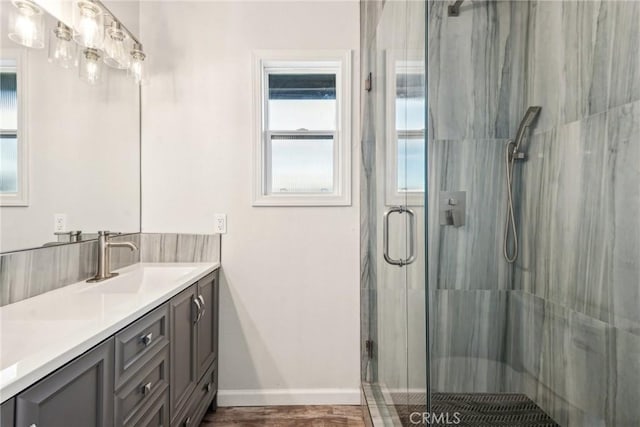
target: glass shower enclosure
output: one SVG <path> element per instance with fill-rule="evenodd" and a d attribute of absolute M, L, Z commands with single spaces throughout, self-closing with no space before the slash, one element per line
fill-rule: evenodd
<path fill-rule="evenodd" d="M 361 1 L 362 148 L 361 153 L 361 240 L 362 385 L 372 425 L 640 426 L 640 268 L 640 2 L 607 0 L 439 1 Z M 512 211 L 507 209 L 510 187 Z"/>
<path fill-rule="evenodd" d="M 371 411 L 399 426 L 413 412 L 424 413 L 427 407 L 426 330 L 425 265 L 425 214 L 425 122 L 425 6 L 423 2 L 385 2 L 362 2 L 363 16 L 371 18 L 362 22 L 363 39 L 369 44 L 363 50 L 363 77 L 367 84 L 362 101 L 363 109 L 362 182 L 362 264 L 363 282 L 362 286 L 363 342 L 364 355 L 362 368 L 365 392 L 371 399 Z"/>

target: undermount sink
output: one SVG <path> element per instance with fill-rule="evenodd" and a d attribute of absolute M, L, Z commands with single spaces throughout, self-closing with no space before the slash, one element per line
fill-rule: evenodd
<path fill-rule="evenodd" d="M 105 294 L 111 294 L 115 293 L 128 294 L 138 293 L 144 290 L 161 285 L 163 283 L 170 283 L 195 272 L 199 267 L 162 265 L 163 266 L 146 266 L 129 271 L 125 270 L 120 272 L 118 276 L 97 283 L 93 285 L 89 285 L 80 293 Z"/>

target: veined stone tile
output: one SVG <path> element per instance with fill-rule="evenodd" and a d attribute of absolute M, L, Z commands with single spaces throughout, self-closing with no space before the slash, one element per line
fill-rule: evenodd
<path fill-rule="evenodd" d="M 464 140 L 458 141 L 439 140 L 429 143 L 429 263 L 429 288 L 448 289 L 509 289 L 512 267 L 504 260 L 502 247 L 506 210 L 505 153 L 507 140 Z M 443 226 L 439 223 L 440 191 L 466 191 L 466 223 L 463 227 Z"/>
<path fill-rule="evenodd" d="M 158 233 L 144 233 L 142 236 L 142 249 L 141 262 L 199 262 L 220 261 L 220 234 L 214 234 L 209 235 L 201 234 L 180 234 Z"/>
<path fill-rule="evenodd" d="M 428 66 L 429 102 L 428 127 L 430 140 L 510 138 L 514 135 L 525 107 L 524 103 L 526 71 L 526 24 L 529 11 L 527 2 L 493 1 L 476 1 L 465 4 L 459 17 L 447 17 L 448 2 L 432 0 L 429 4 L 428 17 Z"/>

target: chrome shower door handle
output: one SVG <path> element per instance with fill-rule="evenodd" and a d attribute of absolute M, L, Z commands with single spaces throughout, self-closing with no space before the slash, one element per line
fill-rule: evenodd
<path fill-rule="evenodd" d="M 392 213 L 397 213 L 402 214 L 407 210 L 401 206 L 395 206 L 390 208 L 384 213 L 383 218 L 383 255 L 386 262 L 392 265 L 402 266 L 406 264 L 406 261 L 402 259 L 397 259 L 392 258 L 389 254 L 389 218 Z"/>
<path fill-rule="evenodd" d="M 408 208 L 404 208 L 404 210 L 409 216 L 409 256 L 404 262 L 405 265 L 408 265 L 414 262 L 417 258 L 416 253 L 416 247 L 415 249 L 416 243 L 415 239 L 416 229 L 416 222 L 415 215 L 414 211 Z"/>

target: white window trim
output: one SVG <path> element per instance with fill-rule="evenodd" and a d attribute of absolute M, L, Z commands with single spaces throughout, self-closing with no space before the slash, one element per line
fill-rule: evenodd
<path fill-rule="evenodd" d="M 396 122 L 396 114 L 397 74 L 399 70 L 418 73 L 424 73 L 424 64 L 419 61 L 396 61 L 392 58 L 388 57 L 386 63 L 386 74 L 387 78 L 386 87 L 386 130 L 387 134 L 386 155 L 386 177 L 385 206 L 392 206 L 400 205 L 413 206 L 424 206 L 425 202 L 424 198 L 425 194 L 424 191 L 410 191 L 404 192 L 398 191 L 398 173 L 397 169 L 398 161 L 398 132 Z M 410 131 L 402 131 L 409 134 L 416 133 L 412 130 Z M 426 128 L 423 131 L 426 145 Z M 425 154 L 427 149 L 425 145 Z"/>
<path fill-rule="evenodd" d="M 27 107 L 28 93 L 28 88 L 26 76 L 28 75 L 28 63 L 25 49 L 2 49 L 2 59 L 16 60 L 18 101 L 17 124 L 18 156 L 18 192 L 14 193 L 0 193 L 0 206 L 5 207 L 23 207 L 29 205 L 29 156 Z"/>
<path fill-rule="evenodd" d="M 262 50 L 253 52 L 253 120 L 252 124 L 254 136 L 252 155 L 253 162 L 252 206 L 351 206 L 351 160 L 352 142 L 351 120 L 352 116 L 351 99 L 351 60 L 352 52 L 348 50 Z M 310 67 L 321 66 L 328 62 L 339 64 L 339 71 L 336 77 L 338 120 L 334 142 L 336 151 L 334 169 L 334 192 L 326 194 L 322 193 L 306 194 L 299 193 L 285 194 L 269 194 L 267 190 L 266 170 L 265 117 L 265 69 L 276 67 L 299 66 L 301 62 Z"/>

